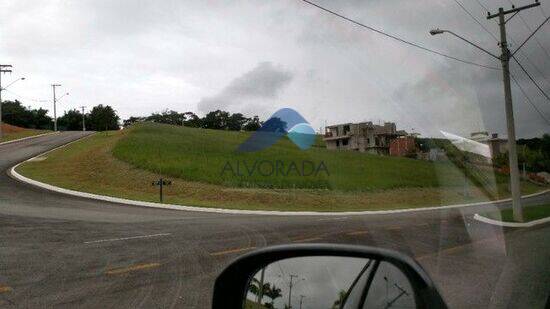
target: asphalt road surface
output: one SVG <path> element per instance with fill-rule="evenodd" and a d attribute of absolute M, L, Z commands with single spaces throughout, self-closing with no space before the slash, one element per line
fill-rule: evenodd
<path fill-rule="evenodd" d="M 0 146 L 0 307 L 169 308 L 206 308 L 210 307 L 213 282 L 218 273 L 235 257 L 252 249 L 275 244 L 320 242 L 371 245 L 399 250 L 416 258 L 433 278 L 451 308 L 543 308 L 548 297 L 550 277 L 550 224 L 527 229 L 505 229 L 474 221 L 471 215 L 481 208 L 487 209 L 497 206 L 488 204 L 481 207 L 400 214 L 326 217 L 235 215 L 203 213 L 144 208 L 83 199 L 50 192 L 18 182 L 7 176 L 6 171 L 14 165 L 28 158 L 81 137 L 84 132 L 67 132 Z M 526 205 L 550 200 L 550 194 L 526 200 Z"/>

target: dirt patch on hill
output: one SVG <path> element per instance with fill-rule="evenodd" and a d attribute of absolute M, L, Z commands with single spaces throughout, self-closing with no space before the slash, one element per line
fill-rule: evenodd
<path fill-rule="evenodd" d="M 11 133 L 15 133 L 20 132 L 25 130 L 27 129 L 15 126 L 8 124 L 3 123 L 1 126 L 2 126 L 2 132 L 7 133 L 5 134 Z"/>

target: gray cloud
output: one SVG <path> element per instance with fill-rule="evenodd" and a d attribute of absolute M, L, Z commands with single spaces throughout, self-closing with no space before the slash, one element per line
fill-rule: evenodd
<path fill-rule="evenodd" d="M 276 98 L 283 88 L 289 84 L 293 77 L 291 73 L 268 62 L 261 62 L 251 70 L 234 79 L 216 95 L 201 99 L 198 104 L 198 109 L 203 112 L 207 112 L 218 109 L 234 110 L 239 111 L 238 107 L 243 108 L 245 104 L 255 103 L 254 105 L 258 106 L 270 99 Z"/>
<path fill-rule="evenodd" d="M 105 0 L 59 1 L 4 0 L 0 2 L 0 58 L 3 64 L 14 64 L 14 77 L 25 76 L 28 80 L 14 85 L 9 90 L 24 97 L 49 101 L 23 100 L 24 105 L 52 109 L 50 83 L 59 82 L 71 94 L 58 105 L 59 113 L 81 105 L 110 104 L 124 117 L 141 116 L 165 109 L 200 112 L 222 109 L 267 117 L 277 108 L 288 107 L 297 109 L 316 129 L 326 124 L 365 120 L 396 121 L 399 128 L 409 130 L 413 128 L 425 135 L 435 135 L 442 128 L 461 134 L 482 129 L 505 134 L 502 83 L 500 73 L 458 63 L 397 42 L 328 14 L 302 2 L 293 0 L 271 1 L 111 1 Z M 439 51 L 474 62 L 498 66 L 498 61 L 448 35 L 430 37 L 428 30 L 435 27 L 452 30 L 496 53 L 498 49 L 495 40 L 454 2 L 449 0 L 342 1 L 316 0 L 315 2 L 376 28 Z M 550 33 L 548 23 L 535 36 L 544 47 L 546 52 L 532 38 L 518 55 L 523 64 L 546 91 L 550 92 Z M 517 130 L 520 136 L 533 136 L 550 131 L 548 125 L 529 104 L 516 86 L 512 83 Z M 522 12 L 508 23 L 510 42 L 515 46 L 530 34 L 525 23 L 533 30 L 544 20 L 541 9 L 536 8 Z M 550 119 L 550 105 L 513 62 L 512 71 L 535 105 Z M 461 3 L 494 35 L 498 34 L 496 22 L 485 20 L 485 11 L 477 1 Z M 509 7 L 510 2 L 479 0 L 492 11 L 500 6 Z M 542 1 L 541 8 L 550 13 L 550 1 Z M 6 91 L 4 99 L 20 98 Z M 517 6 L 527 4 L 531 0 L 518 0 Z"/>

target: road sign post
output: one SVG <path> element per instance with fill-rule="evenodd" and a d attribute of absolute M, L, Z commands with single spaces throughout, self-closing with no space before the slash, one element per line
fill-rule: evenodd
<path fill-rule="evenodd" d="M 169 180 L 164 180 L 163 178 L 159 178 L 161 179 L 152 182 L 152 185 L 155 186 L 159 186 L 159 191 L 160 203 L 163 203 L 163 186 L 170 185 L 171 185 L 172 182 Z"/>

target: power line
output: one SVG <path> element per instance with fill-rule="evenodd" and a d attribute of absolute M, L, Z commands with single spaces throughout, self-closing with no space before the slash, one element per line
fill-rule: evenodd
<path fill-rule="evenodd" d="M 539 90 L 547 99 L 549 102 L 550 104 L 550 98 L 538 84 L 531 76 L 528 72 L 522 65 L 514 55 L 512 55 L 512 57 L 516 62 L 522 70 L 535 85 Z"/>
<path fill-rule="evenodd" d="M 539 25 L 524 41 L 513 53 L 514 54 L 525 45 L 530 38 L 533 37 L 536 32 L 550 19 L 550 17 L 549 17 L 545 19 L 544 22 Z M 535 39 L 536 41 L 536 38 Z M 542 49 L 542 46 L 541 47 Z"/>
<path fill-rule="evenodd" d="M 550 125 L 550 121 L 537 107 L 531 100 L 519 83 L 511 73 L 511 77 L 512 79 L 518 87 L 523 94 L 527 100 L 539 115 Z"/>
<path fill-rule="evenodd" d="M 490 31 L 474 16 L 469 11 L 469 10 L 464 7 L 462 3 L 461 4 L 458 0 L 454 0 L 454 2 L 458 4 L 462 9 L 463 10 L 486 32 L 493 37 L 494 40 L 498 42 L 498 40 L 496 36 Z M 479 1 L 477 2 L 481 5 L 479 2 Z"/>
<path fill-rule="evenodd" d="M 528 56 L 527 54 L 522 51 L 519 52 L 525 57 L 527 61 L 544 80 L 550 85 L 546 77 L 540 70 L 531 60 Z M 478 20 L 474 17 L 456 0 L 455 1 L 474 19 L 477 23 L 494 38 L 498 41 L 495 36 L 484 27 L 481 24 Z M 480 8 L 481 7 L 489 13 L 489 9 L 478 0 L 475 1 L 479 4 Z M 522 45 L 541 27 L 547 21 L 545 21 L 534 32 L 526 39 Z M 510 37 L 511 42 L 515 45 L 517 45 L 515 41 L 511 38 Z M 515 13 L 518 15 L 519 11 Z"/>
<path fill-rule="evenodd" d="M 326 12 L 343 19 L 356 25 L 367 29 L 400 42 L 410 46 L 415 47 L 428 52 L 450 59 L 461 62 L 463 63 L 496 70 L 500 70 L 500 68 L 490 66 L 469 61 L 452 56 L 443 53 L 406 40 L 391 34 L 386 33 L 382 31 L 352 19 L 307 0 L 301 0 L 301 1 L 313 6 Z"/>
<path fill-rule="evenodd" d="M 539 46 L 544 52 L 549 59 L 550 59 L 550 55 L 548 52 L 536 37 L 535 36 L 535 40 Z M 530 32 L 532 32 L 532 30 L 521 14 L 518 14 L 518 15 L 524 24 L 525 26 L 529 31 Z M 509 2 L 512 6 L 513 4 L 511 0 L 509 0 L 509 1 Z M 541 9 L 542 11 L 542 8 L 543 7 L 539 6 Z"/>
<path fill-rule="evenodd" d="M 24 96 L 21 95 L 12 91 L 7 89 L 3 89 L 3 91 L 5 91 L 11 93 L 11 94 L 16 96 L 24 100 L 27 100 L 39 103 L 49 102 L 46 100 L 40 99 L 36 99 Z"/>

